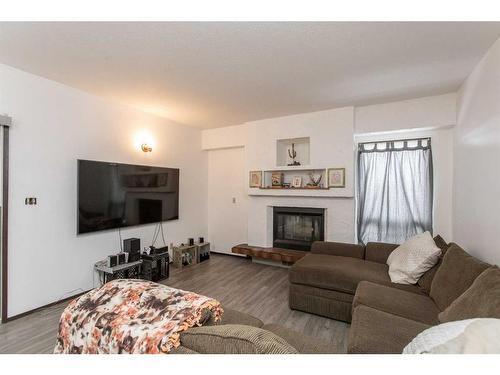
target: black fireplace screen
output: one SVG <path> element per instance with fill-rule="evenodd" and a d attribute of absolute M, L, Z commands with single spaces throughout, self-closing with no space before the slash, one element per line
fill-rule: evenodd
<path fill-rule="evenodd" d="M 324 209 L 312 208 L 278 207 L 273 207 L 273 246 L 275 247 L 309 251 L 312 243 L 315 241 L 324 240 Z"/>

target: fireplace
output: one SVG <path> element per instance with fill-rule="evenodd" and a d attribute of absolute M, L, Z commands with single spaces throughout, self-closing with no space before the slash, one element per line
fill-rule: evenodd
<path fill-rule="evenodd" d="M 324 240 L 324 208 L 275 207 L 273 208 L 273 247 L 292 249 L 306 251 L 310 251 L 312 242 L 317 241 Z"/>

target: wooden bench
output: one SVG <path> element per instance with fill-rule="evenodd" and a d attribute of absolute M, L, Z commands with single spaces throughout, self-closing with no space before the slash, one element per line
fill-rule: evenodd
<path fill-rule="evenodd" d="M 242 254 L 247 256 L 252 257 L 268 260 L 277 261 L 289 265 L 294 263 L 303 257 L 307 254 L 307 252 L 298 250 L 294 250 L 279 248 L 270 247 L 268 248 L 255 246 L 251 246 L 247 244 L 241 244 L 233 247 L 231 252 L 238 254 Z"/>

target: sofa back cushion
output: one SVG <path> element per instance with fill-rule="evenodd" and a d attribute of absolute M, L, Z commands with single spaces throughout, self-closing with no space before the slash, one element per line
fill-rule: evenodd
<path fill-rule="evenodd" d="M 440 322 L 445 322 L 475 318 L 495 318 L 500 319 L 500 269 L 497 267 L 490 267 L 480 274 L 475 280 L 469 289 L 468 289 L 454 301 L 442 312 L 438 316 Z"/>
<path fill-rule="evenodd" d="M 437 247 L 441 248 L 441 255 L 438 260 L 437 264 L 430 269 L 421 276 L 417 283 L 420 288 L 427 294 L 431 293 L 430 292 L 432 282 L 435 275 L 442 262 L 442 260 L 449 246 L 449 244 L 439 235 L 434 236 L 434 241 Z"/>
<path fill-rule="evenodd" d="M 437 271 L 432 282 L 430 292 L 430 296 L 442 312 L 445 309 L 456 299 L 470 287 L 474 281 L 483 271 L 487 269 L 490 265 L 479 260 L 473 257 L 466 252 L 455 243 L 451 243 L 444 257 L 441 265 Z"/>
<path fill-rule="evenodd" d="M 355 258 L 364 259 L 365 252 L 365 248 L 363 245 L 338 242 L 319 241 L 315 241 L 311 246 L 311 253 L 316 254 L 320 254 L 336 256 L 350 257 Z"/>
<path fill-rule="evenodd" d="M 394 244 L 378 242 L 370 242 L 366 244 L 365 255 L 366 260 L 378 263 L 385 264 L 391 252 L 400 246 L 398 244 Z"/>
<path fill-rule="evenodd" d="M 225 325 L 221 325 L 191 328 L 181 334 L 180 340 L 183 347 L 196 352 L 204 354 L 296 354 L 299 352 L 282 338 L 269 331 L 260 328 L 242 325 L 230 324 Z"/>

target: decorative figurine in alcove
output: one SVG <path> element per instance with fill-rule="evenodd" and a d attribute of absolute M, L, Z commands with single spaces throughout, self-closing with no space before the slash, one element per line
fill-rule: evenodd
<path fill-rule="evenodd" d="M 322 187 L 320 185 L 323 175 L 321 173 L 317 179 L 311 171 L 309 174 L 310 183 L 309 181 L 306 186 L 310 188 L 318 188 Z"/>
<path fill-rule="evenodd" d="M 291 159 L 292 159 L 292 163 L 288 164 L 288 166 L 296 166 L 301 165 L 300 162 L 296 161 L 295 159 L 297 155 L 297 151 L 296 153 L 294 146 L 294 143 L 292 143 L 291 150 L 289 147 L 288 151 L 288 154 Z"/>

